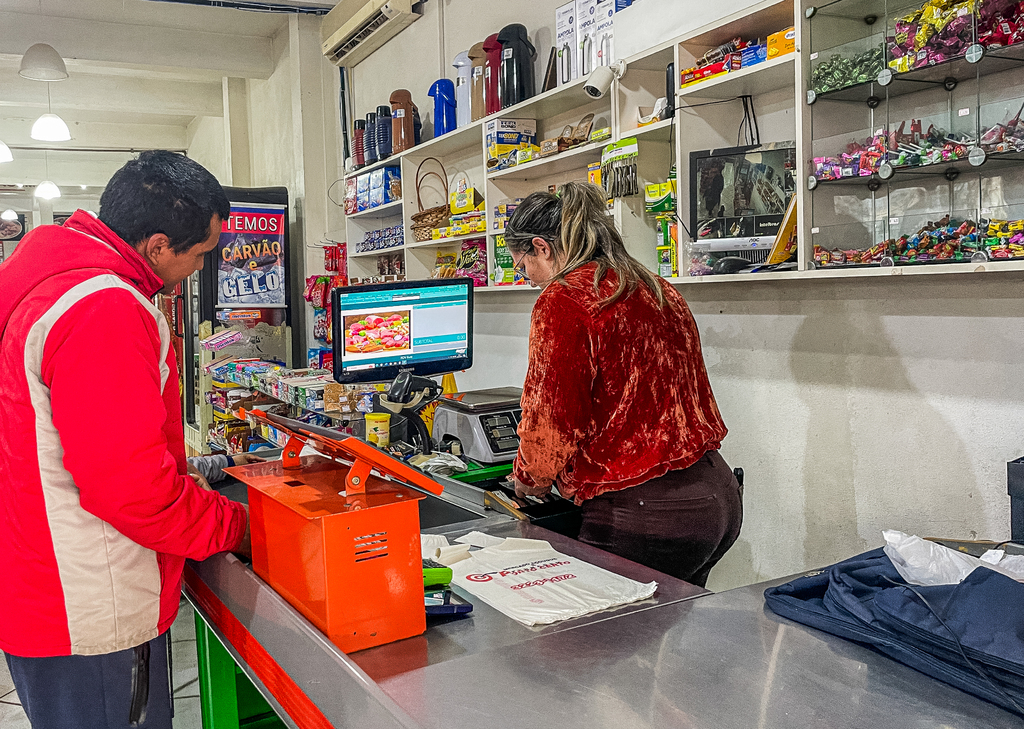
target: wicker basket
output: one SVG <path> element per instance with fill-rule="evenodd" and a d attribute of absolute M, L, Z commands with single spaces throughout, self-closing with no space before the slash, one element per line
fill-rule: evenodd
<path fill-rule="evenodd" d="M 431 176 L 437 177 L 442 183 L 447 196 L 448 182 L 446 170 L 440 160 L 434 157 L 427 157 L 419 164 L 416 174 L 416 187 L 418 212 L 412 215 L 414 239 L 418 242 L 424 242 L 431 239 L 433 229 L 441 226 L 450 216 L 449 204 L 446 198 L 444 204 L 432 208 L 424 209 L 421 197 L 421 187 L 424 180 Z M 435 171 L 422 172 L 422 167 L 429 161 L 434 161 L 440 166 L 443 177 Z"/>

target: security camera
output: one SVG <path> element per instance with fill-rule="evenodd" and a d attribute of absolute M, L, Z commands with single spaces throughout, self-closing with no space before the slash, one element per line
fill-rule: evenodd
<path fill-rule="evenodd" d="M 626 65 L 624 61 L 620 60 L 609 66 L 599 66 L 593 71 L 589 75 L 584 85 L 584 91 L 591 97 L 595 99 L 601 98 L 608 92 L 611 87 L 613 80 L 622 77 L 626 69 Z"/>

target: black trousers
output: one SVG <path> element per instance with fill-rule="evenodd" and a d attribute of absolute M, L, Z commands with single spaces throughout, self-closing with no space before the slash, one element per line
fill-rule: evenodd
<path fill-rule="evenodd" d="M 583 523 L 579 539 L 583 542 L 704 588 L 711 570 L 739 537 L 742 520 L 742 488 L 718 451 L 707 453 L 688 468 L 674 471 L 636 486 L 600 495 L 582 503 Z"/>
<path fill-rule="evenodd" d="M 136 661 L 136 650 L 131 649 L 95 656 L 68 656 L 29 658 L 6 655 L 7 663 L 21 703 L 34 729 L 171 729 L 171 703 L 167 655 L 167 633 L 150 641 L 148 695 L 144 720 L 133 725 L 130 720 L 133 686 L 133 671 Z"/>

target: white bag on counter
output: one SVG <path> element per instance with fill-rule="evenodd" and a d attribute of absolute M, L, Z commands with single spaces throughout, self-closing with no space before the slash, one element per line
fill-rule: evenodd
<path fill-rule="evenodd" d="M 584 615 L 611 607 L 630 603 L 651 597 L 657 588 L 657 582 L 644 584 L 615 574 L 575 558 L 557 552 L 546 541 L 510 538 L 502 544 L 472 552 L 469 557 L 452 565 L 454 583 L 506 615 L 528 626 L 551 623 Z"/>
<path fill-rule="evenodd" d="M 1016 556 L 1008 556 L 1001 550 L 989 550 L 981 559 L 923 539 L 917 536 L 911 536 L 896 530 L 884 530 L 883 534 L 886 544 L 884 551 L 902 577 L 910 584 L 922 586 L 953 585 L 962 582 L 975 568 L 982 567 L 992 569 L 1018 581 L 1024 581 L 1024 559 Z"/>

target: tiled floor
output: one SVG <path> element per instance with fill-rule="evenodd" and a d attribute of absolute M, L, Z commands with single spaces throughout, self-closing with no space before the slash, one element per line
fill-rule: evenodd
<path fill-rule="evenodd" d="M 174 729 L 201 729 L 202 725 L 199 698 L 198 674 L 194 622 L 192 606 L 183 600 L 178 618 L 171 628 L 173 686 L 175 715 L 173 722 Z M 5 729 L 30 729 L 30 724 L 20 705 L 2 653 L 0 653 L 0 728 Z"/>

